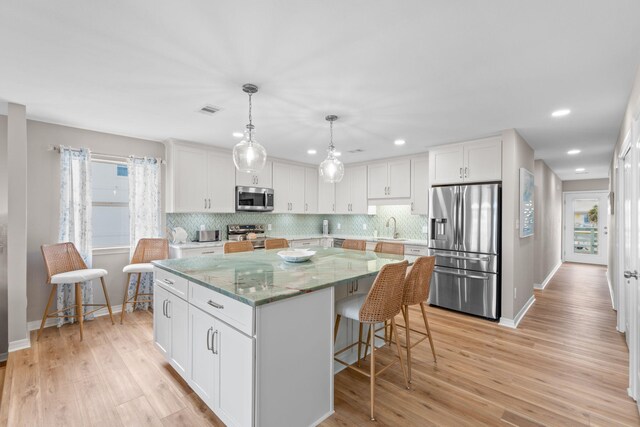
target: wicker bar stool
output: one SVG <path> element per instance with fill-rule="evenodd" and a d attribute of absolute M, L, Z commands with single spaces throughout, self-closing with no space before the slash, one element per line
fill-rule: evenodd
<path fill-rule="evenodd" d="M 265 240 L 265 248 L 266 250 L 273 249 L 280 249 L 289 248 L 289 244 L 287 240 L 288 239 L 280 238 L 274 238 L 270 239 Z"/>
<path fill-rule="evenodd" d="M 169 255 L 168 239 L 158 238 L 143 238 L 138 241 L 132 258 L 131 263 L 123 268 L 123 273 L 127 273 L 127 279 L 125 284 L 124 295 L 121 314 L 121 325 L 124 319 L 127 305 L 133 304 L 134 310 L 137 303 L 152 303 L 152 299 L 153 293 L 139 293 L 141 278 L 144 273 L 153 273 L 153 266 L 150 261 L 167 259 Z M 136 288 L 133 296 L 129 297 L 128 292 L 132 274 L 137 274 Z M 140 296 L 147 298 L 139 300 Z"/>
<path fill-rule="evenodd" d="M 341 317 L 358 321 L 360 325 L 360 332 L 357 345 L 360 353 L 362 338 L 363 323 L 369 325 L 369 339 L 374 343 L 375 331 L 375 324 L 390 320 L 392 330 L 396 329 L 395 317 L 401 310 L 404 287 L 404 282 L 408 261 L 384 265 L 378 274 L 368 294 L 353 295 L 337 302 L 336 307 L 337 316 L 334 328 L 334 343 L 337 336 Z M 370 380 L 370 413 L 371 421 L 375 420 L 375 378 L 393 365 L 395 361 L 377 371 L 375 363 L 376 353 L 375 345 L 371 345 L 370 373 L 356 366 L 350 365 L 336 358 L 334 359 L 349 368 L 368 376 Z M 399 343 L 395 342 L 407 390 L 409 387 L 408 380 Z M 336 356 L 357 344 L 353 344 L 335 353 Z M 358 364 L 360 358 L 358 353 Z"/>
<path fill-rule="evenodd" d="M 356 250 L 365 251 L 366 249 L 366 242 L 367 241 L 363 240 L 346 239 L 343 243 L 342 248 L 345 249 Z"/>
<path fill-rule="evenodd" d="M 249 252 L 254 251 L 253 244 L 249 241 L 243 240 L 245 241 L 230 242 L 226 242 L 224 245 L 223 250 L 225 254 L 241 252 Z"/>
<path fill-rule="evenodd" d="M 83 340 L 83 329 L 84 317 L 106 306 L 113 325 L 114 323 L 113 316 L 104 278 L 108 273 L 103 269 L 89 269 L 73 243 L 68 242 L 59 244 L 43 245 L 41 247 L 47 273 L 47 283 L 53 286 L 51 291 L 37 336 L 38 341 L 48 318 L 74 318 L 78 320 L 80 331 L 80 339 Z M 88 281 L 100 278 L 106 304 L 82 304 L 82 282 Z M 75 284 L 75 305 L 49 313 L 54 297 L 57 293 L 57 286 L 63 284 Z M 66 316 L 57 314 L 74 308 L 76 314 Z M 83 307 L 97 307 L 90 311 L 83 313 Z"/>
<path fill-rule="evenodd" d="M 404 245 L 400 243 L 386 242 L 377 242 L 374 252 L 400 255 L 404 255 Z"/>

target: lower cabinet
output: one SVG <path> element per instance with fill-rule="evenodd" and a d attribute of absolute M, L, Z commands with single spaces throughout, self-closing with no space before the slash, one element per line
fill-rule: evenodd
<path fill-rule="evenodd" d="M 185 375 L 187 371 L 188 355 L 188 338 L 185 333 L 188 327 L 188 302 L 168 291 L 156 282 L 154 302 L 154 338 L 156 346 L 165 356 L 170 363 L 180 374 Z"/>

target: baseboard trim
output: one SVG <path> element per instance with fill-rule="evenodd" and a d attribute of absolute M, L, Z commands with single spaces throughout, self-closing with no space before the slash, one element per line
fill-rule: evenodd
<path fill-rule="evenodd" d="M 522 308 L 515 317 L 514 319 L 504 318 L 506 317 L 501 317 L 499 323 L 502 326 L 508 327 L 513 329 L 517 328 L 520 322 L 526 314 L 530 308 L 535 302 L 535 297 L 536 296 L 532 295 L 525 305 Z"/>
<path fill-rule="evenodd" d="M 617 311 L 617 308 L 615 302 L 613 289 L 611 281 L 609 275 L 609 269 L 607 269 L 607 271 L 606 275 L 609 291 L 612 306 L 612 310 Z"/>
<path fill-rule="evenodd" d="M 31 331 L 37 330 L 40 328 L 41 320 L 36 320 L 28 322 L 28 330 Z M 57 319 L 53 318 L 48 318 L 45 324 L 45 328 L 51 327 L 57 325 Z M 108 315 L 108 310 L 104 307 L 94 313 L 95 316 L 98 317 Z M 111 307 L 114 314 L 122 311 L 122 305 L 116 305 Z"/>
<path fill-rule="evenodd" d="M 4 362 L 6 361 L 8 357 L 8 353 L 1 353 L 0 356 L 0 362 Z M 1 388 L 0 390 L 0 395 L 1 393 Z"/>
<path fill-rule="evenodd" d="M 8 353 L 14 352 L 20 350 L 27 349 L 31 347 L 30 338 L 27 334 L 27 336 L 25 339 L 18 340 L 9 342 Z"/>
<path fill-rule="evenodd" d="M 543 290 L 545 289 L 548 284 L 562 264 L 564 262 L 560 259 L 557 264 L 555 266 L 550 272 L 541 284 L 534 284 L 534 289 Z"/>

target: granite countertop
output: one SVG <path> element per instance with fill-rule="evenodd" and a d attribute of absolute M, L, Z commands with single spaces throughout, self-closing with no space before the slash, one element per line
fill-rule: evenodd
<path fill-rule="evenodd" d="M 277 254 L 281 249 L 187 258 L 152 261 L 155 266 L 242 302 L 251 306 L 257 306 L 355 280 L 376 275 L 384 265 L 407 259 L 411 265 L 417 257 L 409 255 L 396 255 L 375 253 L 371 251 L 357 251 L 338 248 L 311 247 L 306 249 L 317 251 L 311 260 L 303 263 L 286 263 Z"/>
<path fill-rule="evenodd" d="M 228 240 L 220 240 L 222 241 L 204 242 L 198 242 L 174 243 L 170 243 L 170 246 L 177 248 L 184 249 L 202 248 L 209 247 L 220 247 L 224 245 Z"/>
<path fill-rule="evenodd" d="M 391 241 L 403 244 L 425 246 L 429 246 L 429 239 L 406 239 L 402 238 L 398 239 L 393 239 L 389 237 L 381 236 L 375 238 L 372 236 L 352 235 L 344 234 L 331 234 L 326 236 L 321 234 L 295 235 L 292 235 L 284 233 L 276 233 L 268 235 L 269 238 L 285 238 L 288 240 L 300 240 L 309 239 L 330 238 L 347 239 L 364 240 L 370 242 L 387 241 Z"/>

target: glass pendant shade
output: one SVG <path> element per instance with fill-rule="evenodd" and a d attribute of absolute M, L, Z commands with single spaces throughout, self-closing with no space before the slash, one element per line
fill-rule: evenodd
<path fill-rule="evenodd" d="M 261 171 L 265 165 L 267 156 L 265 148 L 255 140 L 255 131 L 252 132 L 246 131 L 243 139 L 233 147 L 233 159 L 236 169 L 242 172 L 249 173 L 256 173 Z"/>
<path fill-rule="evenodd" d="M 327 158 L 320 164 L 319 169 L 319 173 L 323 180 L 328 183 L 337 183 L 341 181 L 344 175 L 344 167 L 343 163 L 338 160 L 334 155 L 334 150 L 330 148 Z"/>

